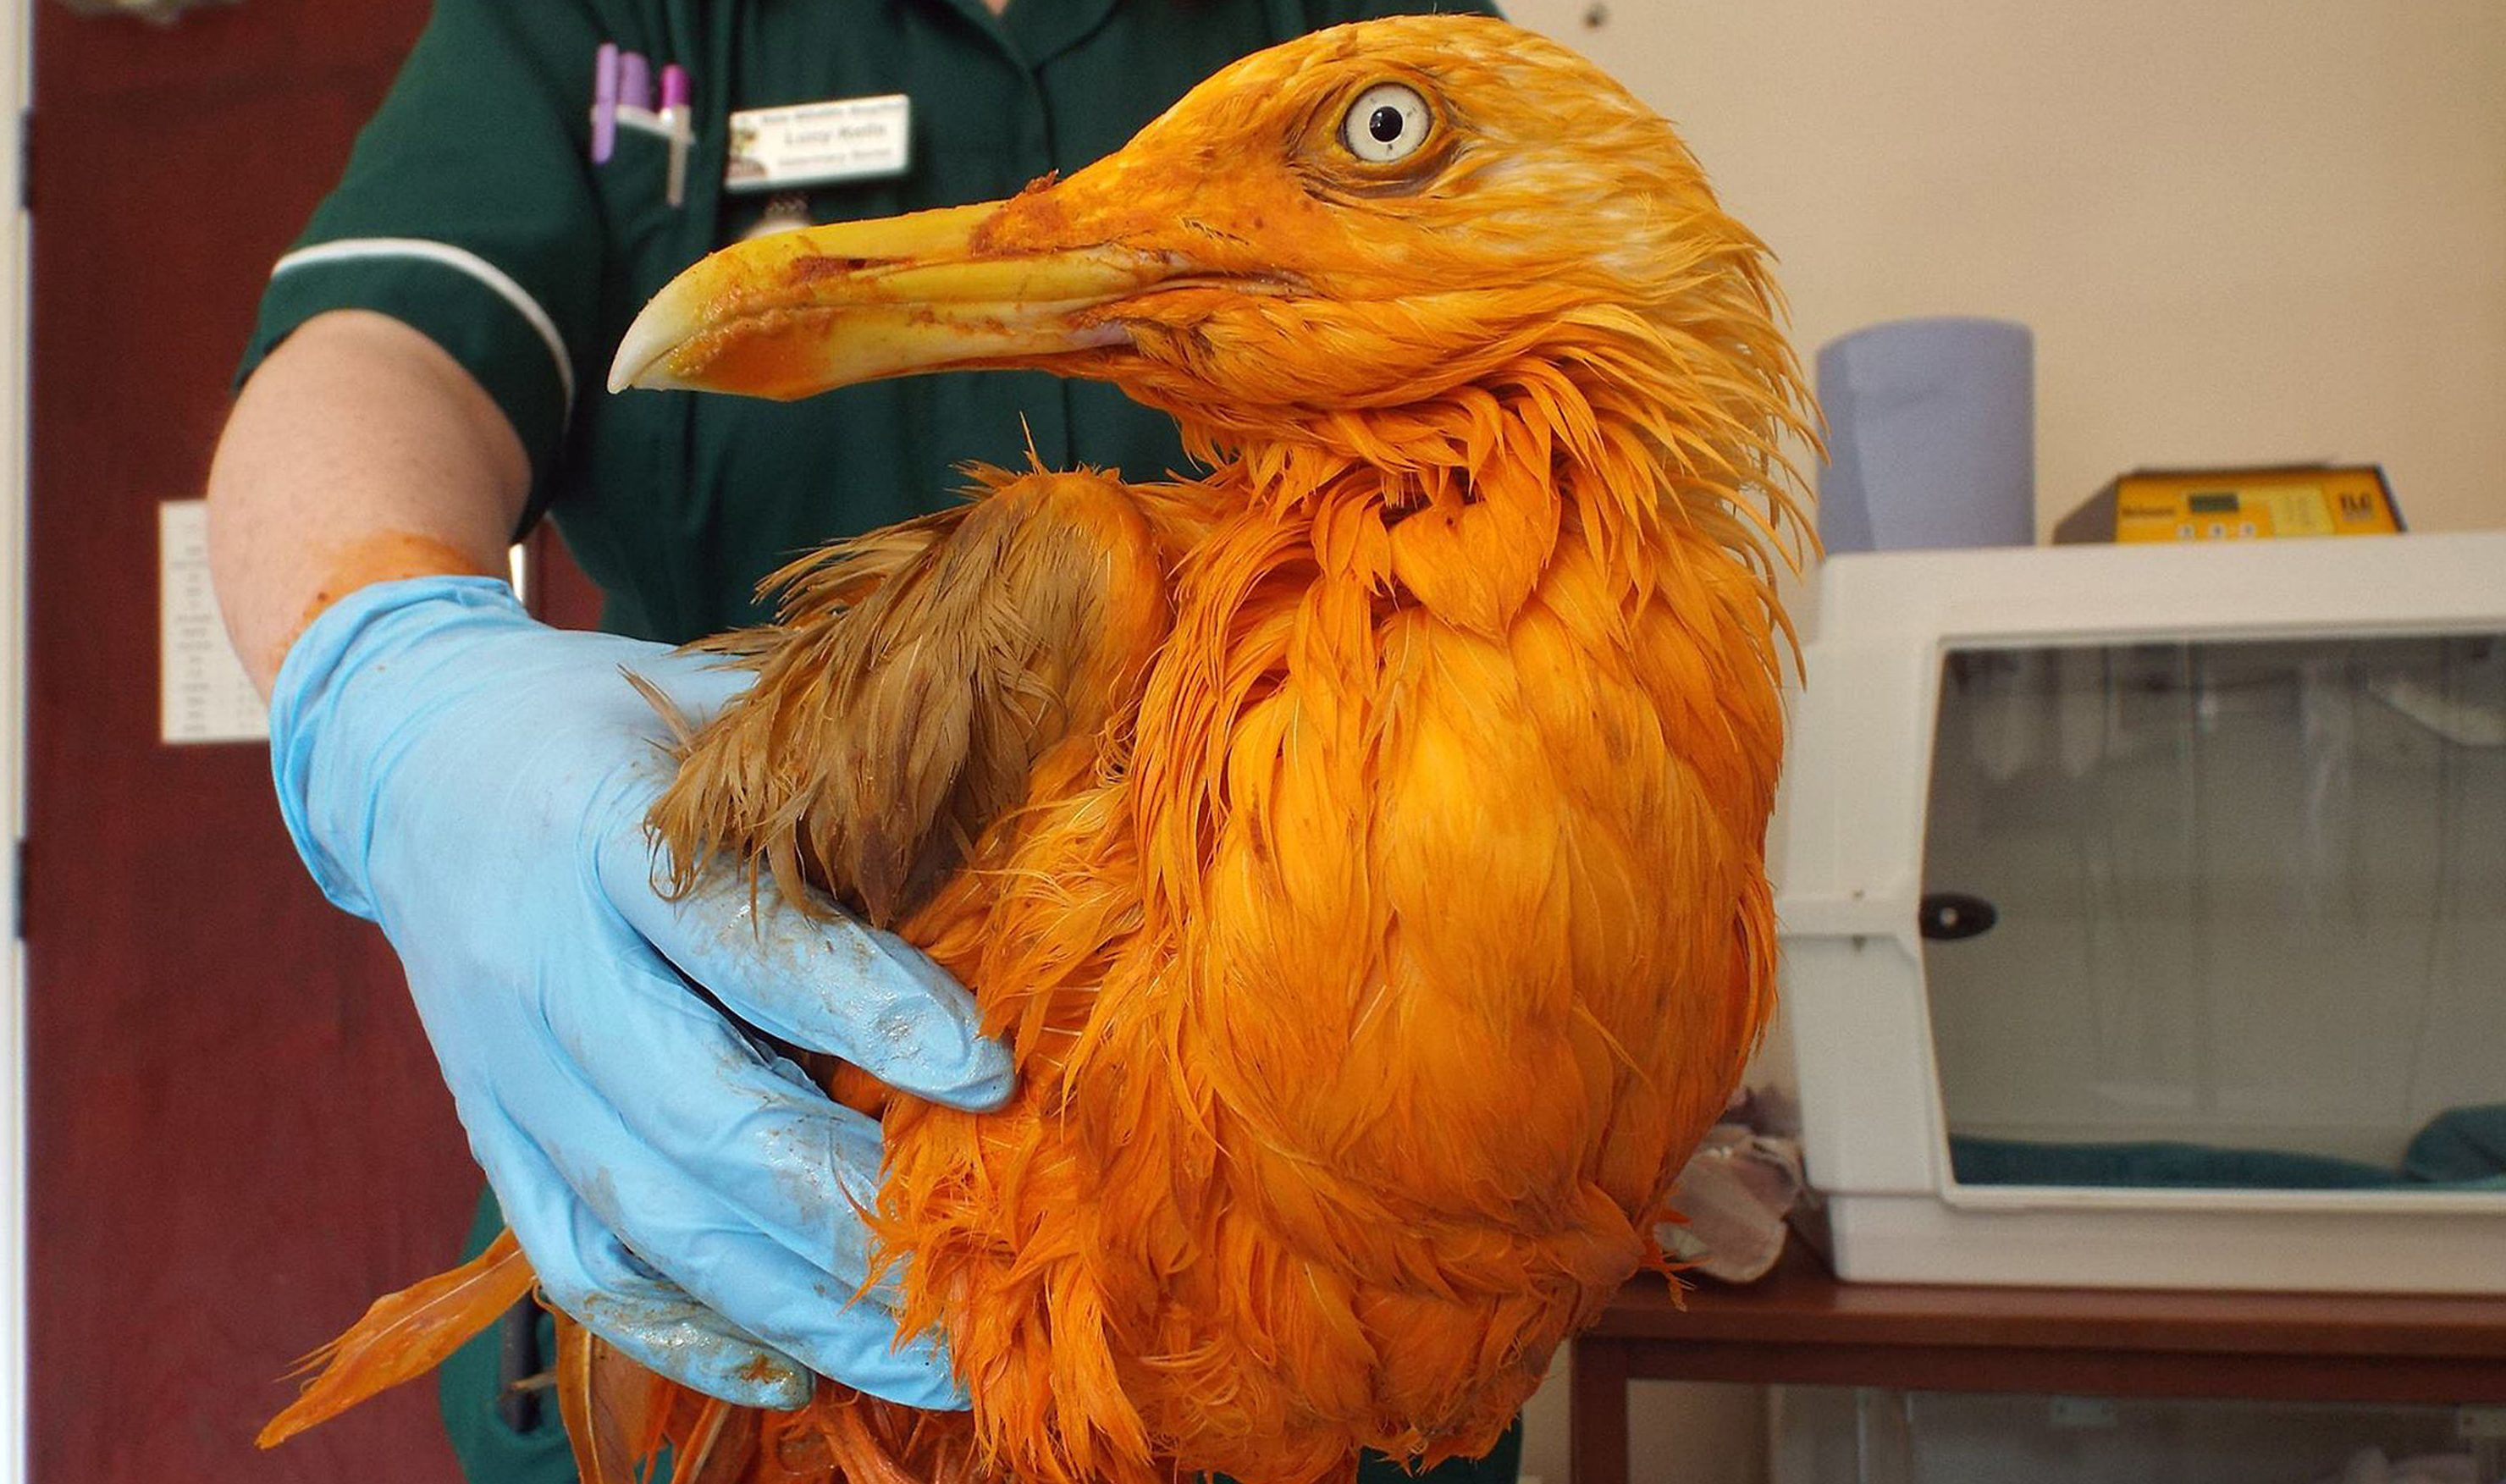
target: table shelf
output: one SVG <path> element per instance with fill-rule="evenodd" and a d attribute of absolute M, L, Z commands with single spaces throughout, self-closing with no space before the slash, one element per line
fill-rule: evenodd
<path fill-rule="evenodd" d="M 1628 1474 L 1628 1387 L 1634 1380 L 1884 1387 L 1899 1390 L 2452 1404 L 2506 1403 L 2506 1297 L 1946 1287 L 1842 1283 L 1798 1241 L 1759 1284 L 1736 1287 L 1700 1280 L 1677 1299 L 1662 1277 L 1641 1274 L 1621 1292 L 1596 1325 L 1573 1343 L 1573 1484 L 1625 1484 Z"/>

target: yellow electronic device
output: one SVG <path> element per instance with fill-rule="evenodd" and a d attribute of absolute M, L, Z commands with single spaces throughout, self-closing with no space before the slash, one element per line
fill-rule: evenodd
<path fill-rule="evenodd" d="M 2191 471 L 2142 471 L 2123 476 L 2057 524 L 2056 544 L 2230 541 L 2280 537 L 2391 534 L 2404 529 L 2398 508 L 2379 467 L 2298 467 Z"/>

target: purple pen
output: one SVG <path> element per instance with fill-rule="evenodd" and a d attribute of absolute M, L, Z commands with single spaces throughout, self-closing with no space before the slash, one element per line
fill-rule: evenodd
<path fill-rule="evenodd" d="M 661 85 L 662 100 L 661 120 L 669 136 L 665 190 L 665 202 L 674 209 L 684 201 L 687 159 L 693 132 L 690 111 L 691 93 L 689 78 L 684 68 L 674 63 L 663 66 Z"/>
<path fill-rule="evenodd" d="M 647 57 L 636 51 L 622 53 L 617 101 L 622 107 L 650 112 L 654 106 L 651 65 Z"/>
<path fill-rule="evenodd" d="M 614 43 L 602 43 L 596 51 L 593 103 L 591 113 L 591 159 L 595 165 L 607 163 L 614 153 L 617 122 L 616 117 L 621 66 L 620 49 Z"/>

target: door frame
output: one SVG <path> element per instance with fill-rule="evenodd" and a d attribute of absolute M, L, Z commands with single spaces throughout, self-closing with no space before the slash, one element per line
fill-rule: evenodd
<path fill-rule="evenodd" d="M 30 378 L 28 329 L 30 228 L 21 174 L 32 71 L 31 0 L 0 0 L 0 908 L 10 926 L 0 949 L 0 1484 L 20 1484 L 28 1472 L 27 1109 L 26 986 L 18 876 L 24 823 L 26 626 L 27 395 Z"/>

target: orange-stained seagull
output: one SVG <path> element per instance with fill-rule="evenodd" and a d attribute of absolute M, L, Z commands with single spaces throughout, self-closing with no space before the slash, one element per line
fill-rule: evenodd
<path fill-rule="evenodd" d="M 1095 473 L 984 472 L 971 503 L 823 551 L 778 574 L 780 621 L 716 642 L 756 684 L 693 734 L 652 824 L 678 885 L 729 869 L 895 926 L 969 985 L 1020 1069 L 1016 1100 L 986 1115 L 921 1104 L 832 1068 L 834 1092 L 883 1116 L 887 1163 L 872 1228 L 902 1279 L 902 1326 L 944 1332 L 974 1411 L 918 1414 L 826 1382 L 804 1411 L 754 1414 L 680 1392 L 565 1325 L 560 1388 L 587 1479 L 605 1482 L 665 1435 L 686 1477 L 1151 1484 L 1208 1469 L 1257 1484 L 1345 1478 L 1362 1446 L 1423 1464 L 1490 1448 L 1567 1339 L 1647 1257 L 1676 1172 L 1731 1093 L 1771 1011 L 1775 939 L 1762 847 L 1779 762 L 1785 625 L 1771 581 L 1801 530 L 1783 447 L 1809 417 L 1759 241 L 1724 212 L 1672 128 L 1583 59 L 1498 20 L 1442 16 L 1342 25 L 1224 69 L 1104 161 L 1004 201 L 770 235 L 716 253 L 662 290 L 626 336 L 611 383 L 795 398 L 845 383 L 955 367 L 1035 367 L 1106 381 L 1174 416 L 1206 477 L 1141 485 Z M 430 1362 L 529 1286 L 510 1239 L 471 1267 L 379 1304 L 273 1436 Z"/>

